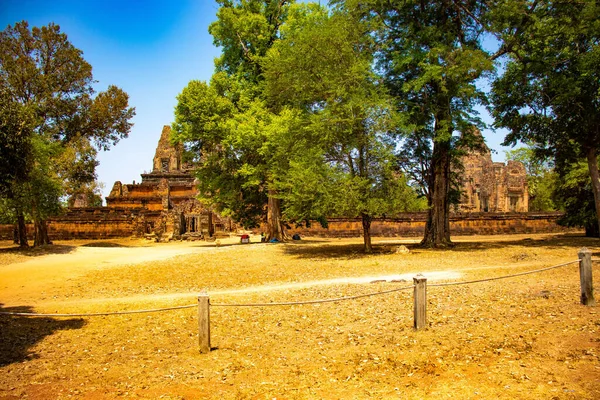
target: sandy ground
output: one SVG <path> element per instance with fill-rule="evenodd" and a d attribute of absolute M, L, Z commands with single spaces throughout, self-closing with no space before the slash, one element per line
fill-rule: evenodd
<path fill-rule="evenodd" d="M 344 302 L 288 307 L 216 307 L 211 310 L 211 353 L 198 354 L 198 319 L 195 307 L 165 312 L 80 318 L 40 318 L 0 316 L 0 400 L 148 398 L 183 399 L 205 398 L 226 399 L 402 398 L 409 399 L 600 399 L 600 349 L 598 308 L 579 305 L 579 278 L 576 265 L 487 283 L 428 288 L 428 328 L 414 332 L 411 289 Z M 128 239 L 104 242 L 61 242 L 47 248 L 16 251 L 10 243 L 0 243 L 0 310 L 51 313 L 131 311 L 192 304 L 201 289 L 208 286 L 212 305 L 289 302 L 356 296 L 410 286 L 415 272 L 421 271 L 431 280 L 472 280 L 520 273 L 574 260 L 580 247 L 588 247 L 598 258 L 600 249 L 597 239 L 560 235 L 514 235 L 505 237 L 453 237 L 460 245 L 444 251 L 420 249 L 412 245 L 417 239 L 377 238 L 375 255 L 362 255 L 360 240 L 306 238 L 302 243 L 235 245 L 236 237 L 216 243 L 194 242 L 158 244 Z M 408 244 L 410 254 L 396 252 L 398 244 Z"/>
<path fill-rule="evenodd" d="M 122 297 L 101 297 L 55 301 L 45 296 L 46 290 L 53 287 L 60 287 L 70 280 L 74 280 L 94 271 L 103 271 L 123 266 L 170 259 L 180 256 L 210 252 L 225 252 L 235 248 L 230 246 L 238 242 L 238 238 L 220 239 L 219 247 L 215 243 L 195 242 L 172 242 L 158 246 L 128 247 L 76 247 L 66 254 L 51 254 L 34 257 L 30 260 L 0 266 L 0 299 L 6 308 L 26 304 L 34 306 L 47 305 L 57 306 L 74 302 L 85 304 L 116 302 L 120 304 L 179 299 L 189 298 L 193 299 L 199 295 L 195 292 L 183 292 L 137 295 Z M 418 272 L 388 275 L 350 276 L 340 278 L 299 282 L 286 284 L 253 286 L 240 289 L 213 291 L 210 295 L 229 295 L 300 289 L 316 286 L 384 282 L 410 282 Z M 461 274 L 455 271 L 430 271 L 425 274 L 429 281 L 459 279 Z M 253 246 L 266 246 L 257 242 L 260 238 L 255 236 Z"/>

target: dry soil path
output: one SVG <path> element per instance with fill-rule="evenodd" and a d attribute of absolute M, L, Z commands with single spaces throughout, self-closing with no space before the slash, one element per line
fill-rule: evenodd
<path fill-rule="evenodd" d="M 36 307 L 52 306 L 53 308 L 60 305 L 71 306 L 76 304 L 123 303 L 161 302 L 171 300 L 188 299 L 193 300 L 199 293 L 185 292 L 137 295 L 122 297 L 103 297 L 83 299 L 72 299 L 56 301 L 45 297 L 45 291 L 49 288 L 60 287 L 69 281 L 83 276 L 92 271 L 108 270 L 116 267 L 154 261 L 203 252 L 227 251 L 233 247 L 216 247 L 184 242 L 178 242 L 149 247 L 77 247 L 70 253 L 39 256 L 23 262 L 0 266 L 0 303 L 5 307 L 21 306 L 25 304 Z M 346 277 L 333 279 L 258 286 L 236 289 L 210 292 L 211 296 L 224 296 L 251 293 L 300 289 L 315 286 L 342 284 L 358 284 L 382 281 L 410 282 L 415 273 L 408 273 L 399 275 Z M 460 273 L 453 271 L 434 271 L 426 274 L 429 279 L 434 280 L 460 278 Z"/>

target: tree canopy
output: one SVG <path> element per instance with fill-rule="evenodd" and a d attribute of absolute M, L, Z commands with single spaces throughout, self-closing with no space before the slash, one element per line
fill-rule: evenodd
<path fill-rule="evenodd" d="M 469 143 L 473 125 L 482 125 L 473 107 L 477 104 L 485 103 L 485 96 L 476 84 L 478 80 L 493 69 L 493 58 L 480 46 L 485 27 L 483 23 L 488 12 L 488 3 L 474 0 L 458 2 L 454 1 L 425 2 L 418 0 L 405 0 L 394 2 L 339 0 L 341 4 L 358 18 L 367 18 L 374 28 L 373 32 L 381 46 L 377 53 L 378 72 L 383 76 L 390 95 L 394 97 L 396 110 L 403 116 L 403 124 L 399 126 L 408 138 L 406 145 L 412 148 L 406 154 L 419 160 L 418 166 L 422 171 L 421 183 L 425 186 L 429 208 L 428 219 L 422 244 L 426 246 L 444 247 L 451 244 L 448 217 L 450 202 L 451 165 L 455 155 L 455 150 Z M 461 133 L 464 140 L 462 144 L 457 140 Z"/>
<path fill-rule="evenodd" d="M 600 219 L 600 177 L 598 171 L 598 153 L 600 149 L 600 35 L 599 5 L 594 1 L 573 2 L 547 1 L 500 2 L 493 16 L 493 27 L 509 57 L 502 75 L 492 85 L 493 112 L 496 126 L 510 129 L 504 144 L 514 144 L 518 141 L 532 142 L 538 155 L 552 158 L 558 171 L 562 175 L 581 159 L 587 160 L 596 206 L 596 216 Z"/>
<path fill-rule="evenodd" d="M 266 92 L 275 109 L 299 114 L 300 124 L 289 131 L 293 136 L 283 141 L 296 142 L 296 147 L 288 147 L 289 168 L 281 173 L 277 179 L 285 204 L 286 214 L 295 219 L 301 218 L 323 220 L 328 216 L 361 217 L 366 251 L 371 252 L 370 227 L 372 217 L 389 216 L 420 207 L 415 193 L 395 165 L 396 117 L 391 100 L 373 69 L 374 41 L 367 24 L 353 18 L 341 8 L 331 10 L 315 4 L 300 4 L 290 9 L 288 21 L 282 26 L 282 37 L 274 44 L 265 61 L 265 76 Z"/>
<path fill-rule="evenodd" d="M 232 217 L 248 227 L 257 226 L 266 213 L 267 219 L 267 238 L 285 239 L 285 229 L 281 217 L 280 201 L 274 186 L 274 165 L 276 161 L 270 149 L 274 134 L 279 130 L 278 120 L 264 101 L 262 62 L 268 50 L 279 36 L 279 28 L 286 18 L 290 0 L 245 0 L 241 1 L 219 0 L 217 20 L 208 27 L 216 45 L 222 47 L 222 54 L 215 62 L 215 72 L 209 84 L 198 81 L 191 81 L 178 97 L 173 128 L 173 140 L 184 144 L 190 156 L 198 161 L 196 172 L 199 181 L 200 197 L 221 212 Z"/>
<path fill-rule="evenodd" d="M 94 96 L 92 68 L 84 59 L 81 51 L 73 46 L 58 25 L 51 24 L 47 26 L 30 28 L 26 21 L 8 27 L 0 33 L 0 89 L 2 105 L 2 147 L 10 153 L 0 167 L 0 194 L 4 199 L 3 203 L 14 209 L 19 226 L 21 245 L 27 245 L 24 222 L 26 214 L 36 222 L 35 244 L 45 244 L 49 242 L 45 221 L 48 216 L 56 214 L 60 209 L 62 199 L 80 185 L 95 181 L 96 153 L 101 149 L 105 150 L 127 136 L 132 124 L 128 121 L 134 116 L 134 109 L 128 106 L 128 94 L 115 86 L 109 86 L 107 90 Z"/>

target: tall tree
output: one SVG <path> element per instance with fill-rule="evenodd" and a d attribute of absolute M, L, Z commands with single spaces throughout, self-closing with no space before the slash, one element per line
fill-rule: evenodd
<path fill-rule="evenodd" d="M 282 219 L 281 199 L 276 192 L 272 165 L 273 157 L 268 151 L 271 138 L 271 124 L 276 122 L 273 114 L 264 102 L 262 60 L 279 35 L 279 28 L 286 18 L 290 0 L 218 0 L 217 21 L 210 25 L 209 32 L 214 36 L 214 43 L 222 48 L 222 54 L 215 62 L 216 71 L 210 84 L 192 80 L 179 96 L 173 127 L 173 140 L 183 143 L 197 161 L 197 174 L 199 178 L 201 196 L 218 210 L 233 217 L 247 226 L 256 226 L 266 211 L 268 238 L 285 239 L 285 229 Z"/>
<path fill-rule="evenodd" d="M 285 168 L 276 178 L 286 205 L 285 213 L 293 219 L 312 219 L 323 220 L 328 216 L 360 217 L 362 221 L 365 252 L 372 252 L 370 228 L 373 217 L 392 214 L 409 209 L 417 203 L 416 195 L 394 167 L 393 107 L 372 69 L 375 44 L 367 26 L 339 9 L 331 11 L 316 4 L 300 4 L 290 9 L 288 20 L 282 27 L 282 37 L 274 45 L 265 61 L 265 82 L 268 99 L 281 114 L 297 113 L 299 120 L 293 129 L 284 130 L 277 143 L 288 161 L 277 164 Z"/>
<path fill-rule="evenodd" d="M 59 210 L 61 198 L 66 194 L 66 188 L 81 183 L 87 183 L 95 179 L 96 155 L 98 149 L 106 150 L 128 134 L 134 110 L 128 106 L 128 95 L 114 85 L 94 97 L 92 67 L 83 58 L 81 50 L 74 47 L 56 24 L 31 28 L 24 21 L 8 27 L 0 33 L 0 89 L 2 104 L 2 148 L 9 144 L 14 150 L 13 156 L 25 162 L 16 162 L 6 169 L 0 169 L 0 184 L 4 189 L 0 194 L 15 208 L 20 230 L 21 245 L 27 245 L 24 221 L 25 212 L 33 218 L 36 228 L 35 245 L 50 243 L 46 227 L 46 218 Z"/>
<path fill-rule="evenodd" d="M 595 201 L 596 218 L 600 222 L 600 175 L 598 169 L 598 154 L 600 150 L 600 18 L 600 5 L 594 0 L 581 2 L 543 1 L 506 1 L 499 1 L 493 16 L 494 29 L 509 55 L 503 75 L 495 81 L 492 88 L 493 114 L 496 119 L 496 125 L 510 129 L 504 144 L 514 144 L 520 141 L 532 142 L 539 153 L 553 159 L 558 173 L 562 176 L 580 159 L 586 159 Z"/>
<path fill-rule="evenodd" d="M 568 165 L 564 165 L 561 169 L 554 182 L 554 190 L 552 198 L 553 202 L 565 213 L 558 221 L 559 224 L 570 227 L 584 227 L 586 236 L 591 237 L 598 237 L 600 233 L 595 207 L 594 196 L 587 161 L 581 160 Z"/>
<path fill-rule="evenodd" d="M 383 75 L 390 94 L 395 98 L 397 110 L 405 116 L 404 125 L 406 134 L 412 139 L 409 143 L 420 142 L 419 156 L 431 154 L 424 179 L 429 207 L 426 227 L 422 245 L 430 247 L 443 247 L 451 244 L 449 226 L 450 191 L 452 158 L 457 145 L 455 138 L 460 131 L 468 144 L 472 125 L 481 125 L 473 106 L 485 101 L 484 94 L 476 87 L 477 80 L 493 69 L 492 57 L 482 49 L 481 40 L 484 31 L 483 20 L 488 10 L 486 2 L 475 0 L 460 1 L 452 0 L 437 1 L 409 0 L 386 2 L 375 0 L 339 0 L 358 17 L 370 19 L 378 29 L 374 31 L 383 47 L 377 54 L 379 71 Z"/>

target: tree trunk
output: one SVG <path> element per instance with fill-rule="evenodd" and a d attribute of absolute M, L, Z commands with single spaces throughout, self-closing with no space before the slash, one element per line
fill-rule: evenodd
<path fill-rule="evenodd" d="M 362 217 L 363 234 L 364 242 L 364 249 L 365 253 L 372 253 L 372 247 L 370 230 L 371 226 L 372 218 L 368 215 L 364 213 L 363 212 Z"/>
<path fill-rule="evenodd" d="M 52 244 L 49 238 L 47 230 L 47 225 L 46 220 L 35 220 L 34 225 L 35 223 L 35 233 L 34 246 L 39 246 L 43 245 Z"/>
<path fill-rule="evenodd" d="M 288 239 L 287 235 L 285 231 L 285 227 L 282 222 L 281 207 L 281 200 L 275 197 L 276 191 L 272 189 L 268 189 L 268 194 L 267 224 L 267 236 L 266 240 L 269 241 L 273 239 L 277 239 L 279 241 L 284 241 Z"/>
<path fill-rule="evenodd" d="M 450 145 L 449 141 L 439 141 L 434 143 L 434 147 L 432 157 L 429 184 L 430 196 L 428 214 L 424 237 L 421 243 L 422 247 L 447 247 L 452 245 L 450 238 L 449 221 L 449 204 L 448 197 L 450 182 Z"/>
<path fill-rule="evenodd" d="M 213 218 L 213 214 L 211 210 L 208 215 L 208 233 L 209 237 L 213 237 L 214 235 L 214 229 Z"/>
<path fill-rule="evenodd" d="M 17 215 L 18 237 L 18 242 L 21 248 L 22 247 L 28 247 L 27 230 L 23 213 L 19 210 L 17 210 Z"/>
<path fill-rule="evenodd" d="M 595 149 L 589 149 L 587 152 L 587 156 L 588 166 L 591 178 L 595 204 L 596 216 L 600 227 L 600 176 L 598 168 L 598 161 Z"/>
<path fill-rule="evenodd" d="M 597 223 L 592 224 L 594 225 L 589 225 L 584 227 L 585 229 L 585 236 L 587 237 L 591 237 L 598 238 L 600 235 L 600 231 L 599 227 Z"/>

